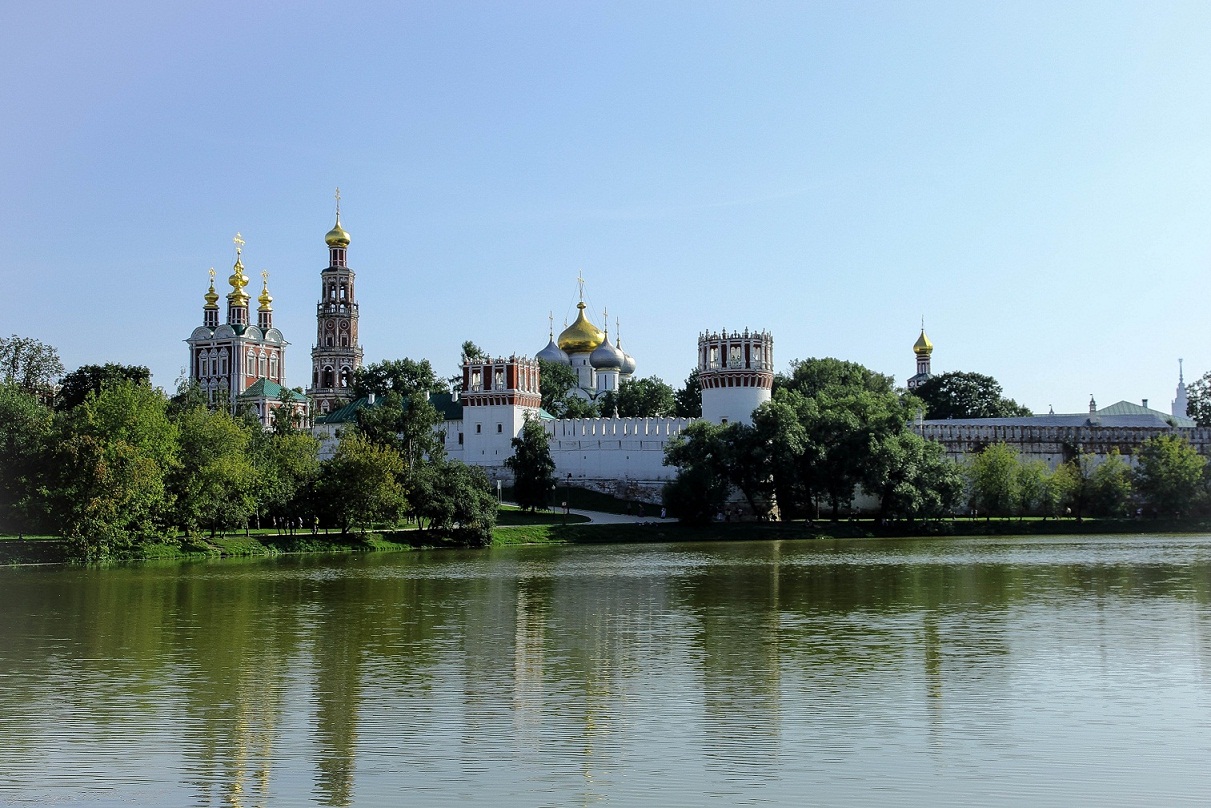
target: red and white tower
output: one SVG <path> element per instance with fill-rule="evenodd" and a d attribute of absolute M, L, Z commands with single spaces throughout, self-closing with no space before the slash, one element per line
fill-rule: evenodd
<path fill-rule="evenodd" d="M 768 332 L 750 332 L 747 328 L 742 332 L 708 332 L 700 334 L 698 344 L 698 365 L 702 396 L 702 418 L 715 423 L 751 423 L 752 412 L 763 403 L 771 399 L 774 374 L 772 335 Z"/>
<path fill-rule="evenodd" d="M 461 401 L 463 405 L 463 429 L 465 437 L 463 462 L 476 465 L 498 466 L 513 454 L 511 440 L 521 434 L 527 413 L 534 415 L 541 408 L 540 375 L 538 360 L 514 355 L 507 358 L 463 358 Z"/>
<path fill-rule="evenodd" d="M 316 413 L 320 418 L 351 401 L 350 387 L 354 371 L 362 366 L 363 351 L 359 343 L 358 328 L 359 311 L 355 296 L 355 274 L 346 263 L 350 236 L 340 223 L 340 192 L 336 191 L 336 224 L 324 237 L 329 250 L 329 266 L 321 271 L 321 296 L 317 308 L 317 339 L 312 351 L 312 383 L 307 392 Z"/>

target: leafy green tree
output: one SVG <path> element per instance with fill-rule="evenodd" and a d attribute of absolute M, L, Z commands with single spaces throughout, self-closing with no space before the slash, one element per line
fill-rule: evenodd
<path fill-rule="evenodd" d="M 511 439 L 514 454 L 505 460 L 505 466 L 514 472 L 514 496 L 520 506 L 531 511 L 548 508 L 556 483 L 555 474 L 556 465 L 551 456 L 548 435 L 538 418 L 527 415 L 520 436 Z"/>
<path fill-rule="evenodd" d="M 1012 417 L 1032 415 L 1030 410 L 1003 396 L 1001 385 L 991 376 L 969 372 L 948 372 L 930 378 L 915 389 L 914 393 L 925 405 L 927 419 Z"/>
<path fill-rule="evenodd" d="M 539 359 L 541 406 L 545 411 L 557 418 L 590 418 L 599 417 L 601 411 L 596 404 L 575 393 L 579 385 L 577 373 L 570 365 Z"/>
<path fill-rule="evenodd" d="M 218 531 L 246 524 L 258 505 L 257 494 L 261 489 L 261 476 L 250 458 L 250 448 L 257 429 L 223 411 L 212 411 L 204 407 L 194 407 L 176 418 L 180 445 L 179 464 L 169 479 L 174 497 L 177 526 L 194 536 L 202 526 L 208 527 L 212 538 Z"/>
<path fill-rule="evenodd" d="M 0 337 L 0 384 L 12 385 L 25 392 L 35 396 L 45 403 L 49 403 L 55 382 L 64 372 L 64 367 L 55 348 L 32 338 L 14 335 L 8 338 Z"/>
<path fill-rule="evenodd" d="M 1051 515 L 1054 510 L 1052 501 L 1053 491 L 1049 484 L 1051 475 L 1045 462 L 1037 459 L 1029 460 L 1019 458 L 1016 483 L 1017 493 L 1016 511 L 1020 518 L 1029 515 Z"/>
<path fill-rule="evenodd" d="M 490 544 L 498 506 L 490 482 L 482 469 L 457 462 L 441 460 L 426 464 L 410 478 L 409 512 L 417 521 L 422 530 L 435 529 L 446 532 L 456 541 L 464 545 L 481 547 Z"/>
<path fill-rule="evenodd" d="M 307 433 L 299 431 L 288 433 L 254 433 L 254 461 L 259 474 L 258 505 L 265 514 L 275 518 L 279 524 L 298 524 L 300 519 L 314 516 L 314 507 L 311 501 L 320 470 L 319 441 Z"/>
<path fill-rule="evenodd" d="M 673 414 L 676 406 L 672 388 L 657 376 L 623 381 L 616 390 L 607 391 L 601 398 L 600 405 L 603 414 L 615 414 L 619 417 L 665 417 Z"/>
<path fill-rule="evenodd" d="M 1146 504 L 1159 514 L 1179 516 L 1189 511 L 1205 488 L 1207 465 L 1206 460 L 1182 437 L 1175 435 L 1159 435 L 1145 441 L 1136 452 L 1137 466 L 1135 476 L 1135 486 Z"/>
<path fill-rule="evenodd" d="M 679 468 L 676 477 L 664 485 L 663 502 L 669 513 L 684 523 L 697 525 L 708 524 L 723 507 L 731 490 L 728 474 L 730 459 L 723 427 L 704 421 L 691 423 L 680 435 L 675 436 L 666 444 L 664 464 Z"/>
<path fill-rule="evenodd" d="M 429 459 L 437 459 L 444 456 L 444 443 L 436 428 L 444 418 L 429 400 L 426 393 L 417 392 L 407 398 L 391 390 L 373 405 L 360 409 L 357 414 L 357 430 L 373 443 L 394 449 L 403 457 L 405 471 L 410 471 Z"/>
<path fill-rule="evenodd" d="M 1097 459 L 1092 455 L 1085 452 L 1076 457 L 1059 465 L 1051 474 L 1049 486 L 1059 509 L 1071 515 L 1079 522 L 1089 511 L 1093 488 L 1092 475 Z"/>
<path fill-rule="evenodd" d="M 160 391 L 124 380 L 104 387 L 98 395 L 88 397 L 82 405 L 56 419 L 53 441 L 55 450 L 47 483 L 54 515 L 59 519 L 58 530 L 72 545 L 77 555 L 90 560 L 125 555 L 147 542 L 165 538 L 173 499 L 165 481 L 178 464 L 178 431 L 167 415 L 167 400 Z"/>
<path fill-rule="evenodd" d="M 36 396 L 10 384 L 0 384 L 0 532 L 27 532 L 36 528 L 43 513 L 42 498 L 37 490 L 52 422 L 52 411 L 40 403 Z"/>
<path fill-rule="evenodd" d="M 69 410 L 81 405 L 90 393 L 99 393 L 105 386 L 124 381 L 150 386 L 151 374 L 147 367 L 109 363 L 102 365 L 84 365 L 63 377 L 55 402 L 56 410 Z"/>
<path fill-rule="evenodd" d="M 1116 448 L 1110 452 L 1092 471 L 1090 478 L 1090 512 L 1097 516 L 1118 518 L 1129 514 L 1132 506 L 1133 486 L 1133 473 L 1129 465 Z"/>
<path fill-rule="evenodd" d="M 417 361 L 406 358 L 397 360 L 386 360 L 364 366 L 354 373 L 351 386 L 355 398 L 366 397 L 372 393 L 380 397 L 392 392 L 399 394 L 402 398 L 409 398 L 421 394 L 425 395 L 445 392 L 445 386 L 438 379 L 428 359 Z"/>
<path fill-rule="evenodd" d="M 342 535 L 347 535 L 351 528 L 359 526 L 363 533 L 368 525 L 382 522 L 395 523 L 407 504 L 400 480 L 404 472 L 404 460 L 394 448 L 373 443 L 357 432 L 343 436 L 333 457 L 321 463 L 319 482 L 319 497 L 326 513 L 340 529 Z"/>
<path fill-rule="evenodd" d="M 683 418 L 700 418 L 702 414 L 702 395 L 699 368 L 693 368 L 682 387 L 674 393 L 675 404 L 674 415 Z"/>
<path fill-rule="evenodd" d="M 787 392 L 784 388 L 775 399 L 762 405 L 753 414 L 754 440 L 766 448 L 770 484 L 775 502 L 782 519 L 814 515 L 816 498 L 814 465 L 818 457 L 818 447 L 812 444 L 805 424 L 813 419 L 816 413 L 814 402 L 795 392 Z"/>
<path fill-rule="evenodd" d="M 968 472 L 972 495 L 972 506 L 986 517 L 1010 515 L 1016 511 L 1021 500 L 1020 493 L 1019 460 L 1016 452 L 1005 443 L 996 443 L 988 446 L 969 461 Z"/>
<path fill-rule="evenodd" d="M 965 480 L 957 464 L 948 458 L 942 445 L 925 439 L 906 429 L 877 442 L 873 449 L 871 461 L 866 468 L 863 485 L 867 493 L 879 499 L 879 519 L 897 519 L 938 518 L 952 513 L 959 504 L 965 487 Z"/>
<path fill-rule="evenodd" d="M 771 447 L 763 433 L 754 426 L 733 422 L 723 427 L 721 433 L 726 452 L 726 473 L 728 481 L 743 495 L 753 515 L 763 518 L 769 514 L 774 498 L 774 491 L 771 467 Z"/>
<path fill-rule="evenodd" d="M 1187 410 L 1186 415 L 1194 420 L 1199 427 L 1206 427 L 1211 426 L 1211 370 L 1192 383 L 1187 387 Z"/>

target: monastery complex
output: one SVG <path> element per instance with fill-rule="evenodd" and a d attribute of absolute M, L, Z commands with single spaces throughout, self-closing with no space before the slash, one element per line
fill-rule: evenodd
<path fill-rule="evenodd" d="M 548 344 L 533 357 L 462 358 L 460 390 L 430 397 L 445 419 L 440 427 L 449 458 L 483 467 L 492 480 L 508 480 L 512 475 L 504 465 L 527 417 L 539 417 L 547 432 L 558 478 L 574 485 L 641 500 L 658 502 L 663 484 L 674 476 L 677 469 L 663 465 L 665 444 L 692 422 L 684 417 L 557 419 L 541 409 L 539 359 L 568 365 L 576 374 L 574 395 L 590 400 L 615 389 L 634 375 L 638 362 L 622 348 L 616 325 L 614 341 L 587 316 L 582 288 L 575 321 L 555 337 L 552 323 Z M 310 378 L 305 396 L 287 388 L 285 378 L 286 339 L 275 326 L 267 273 L 263 273 L 255 324 L 251 318 L 249 284 L 242 262 L 243 240 L 236 234 L 236 253 L 223 323 L 212 269 L 201 320 L 188 339 L 190 376 L 210 398 L 250 406 L 267 429 L 284 407 L 305 420 L 322 442 L 322 455 L 331 456 L 343 428 L 354 422 L 359 408 L 375 406 L 373 399 L 352 399 L 352 377 L 363 361 L 354 271 L 346 261 L 351 238 L 340 222 L 339 193 L 335 226 L 325 235 L 329 264 L 321 270 Z M 1182 433 L 1202 454 L 1211 456 L 1211 429 L 1198 429 L 1186 415 L 1186 390 L 1181 374 L 1170 414 L 1122 401 L 1100 410 L 1091 399 L 1088 413 L 987 419 L 918 420 L 914 427 L 922 436 L 940 442 L 956 460 L 994 442 L 1006 442 L 1025 456 L 1043 459 L 1052 468 L 1084 451 L 1102 457 L 1115 450 L 1127 457 L 1143 441 L 1160 433 Z M 749 423 L 752 411 L 771 398 L 775 370 L 772 334 L 746 329 L 742 331 L 705 331 L 698 336 L 697 363 L 702 389 L 702 419 L 717 423 Z M 905 383 L 910 391 L 931 377 L 932 344 L 923 327 L 914 347 L 915 372 Z"/>

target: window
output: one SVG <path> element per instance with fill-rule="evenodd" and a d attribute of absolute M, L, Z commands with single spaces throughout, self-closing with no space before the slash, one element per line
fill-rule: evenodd
<path fill-rule="evenodd" d="M 460 446 L 463 445 L 464 440 L 464 436 L 461 432 L 458 435 L 458 443 Z"/>
<path fill-rule="evenodd" d="M 494 390 L 504 390 L 504 370 L 499 368 L 495 370 L 494 377 Z"/>
<path fill-rule="evenodd" d="M 498 435 L 499 433 L 503 433 L 503 424 L 498 423 L 497 428 Z"/>
<path fill-rule="evenodd" d="M 478 391 L 482 390 L 482 376 L 480 370 L 474 370 L 471 374 L 471 385 L 470 389 L 473 391 Z"/>
<path fill-rule="evenodd" d="M 477 434 L 481 433 L 481 424 L 476 424 L 476 432 Z"/>

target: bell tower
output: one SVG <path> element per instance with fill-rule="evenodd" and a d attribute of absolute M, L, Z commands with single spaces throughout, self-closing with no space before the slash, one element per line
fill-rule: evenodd
<path fill-rule="evenodd" d="M 324 237 L 329 253 L 329 265 L 321 273 L 321 294 L 317 309 L 317 339 L 312 351 L 312 383 L 306 394 L 313 400 L 313 412 L 320 417 L 341 407 L 351 399 L 350 387 L 354 371 L 362 365 L 363 351 L 358 340 L 358 306 L 355 296 L 355 274 L 346 263 L 350 236 L 340 223 L 340 191 L 336 190 L 336 224 Z"/>

